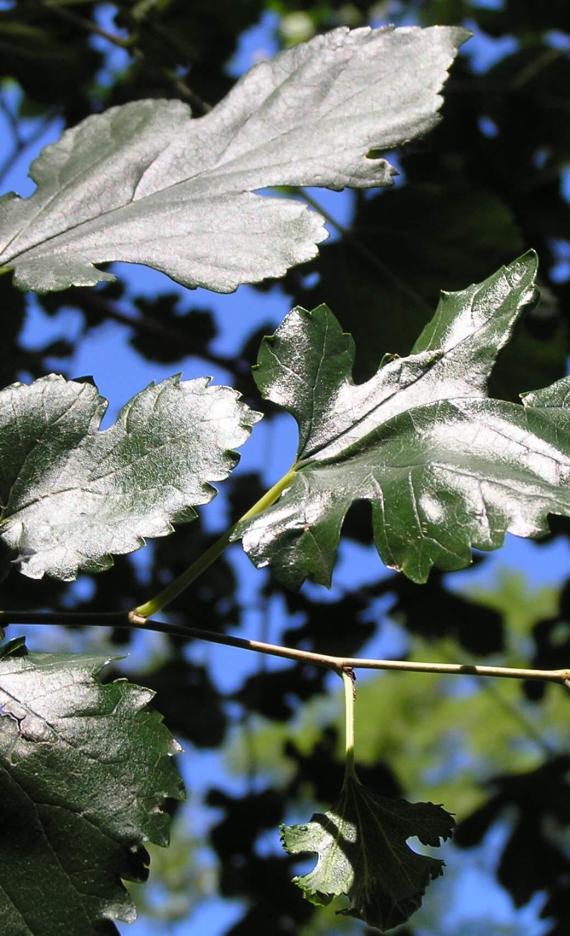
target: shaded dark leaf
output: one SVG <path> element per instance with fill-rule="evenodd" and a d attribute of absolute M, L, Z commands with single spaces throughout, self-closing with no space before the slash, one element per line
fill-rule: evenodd
<path fill-rule="evenodd" d="M 504 631 L 502 618 L 499 613 L 458 593 L 451 592 L 444 587 L 441 573 L 434 572 L 428 581 L 420 586 L 403 577 L 394 578 L 383 584 L 379 591 L 396 595 L 396 602 L 390 609 L 390 615 L 403 624 L 408 630 L 425 638 L 438 639 L 445 636 L 451 636 L 470 653 L 485 655 L 497 653 L 504 649 Z"/>
<path fill-rule="evenodd" d="M 565 845 L 564 832 L 570 821 L 570 755 L 558 755 L 536 769 L 522 774 L 501 776 L 490 780 L 491 798 L 459 825 L 455 837 L 456 845 L 468 847 L 480 842 L 491 826 L 501 819 L 509 817 L 511 825 L 508 837 L 499 857 L 498 880 L 511 893 L 517 907 L 527 903 L 537 891 L 546 891 L 547 899 L 540 916 L 548 918 L 555 911 L 558 918 L 546 936 L 561 936 L 565 929 L 559 927 L 569 918 L 567 902 L 564 898 L 570 878 L 570 862 Z"/>
<path fill-rule="evenodd" d="M 6 657 L 0 661 L 0 860 L 2 883 L 0 910 L 4 932 L 24 936 L 85 936 L 86 932 L 118 932 L 109 920 L 134 920 L 135 908 L 120 879 L 146 880 L 149 858 L 143 844 L 147 841 L 167 845 L 169 821 L 165 808 L 168 798 L 182 799 L 183 785 L 169 756 L 179 749 L 157 713 L 147 707 L 153 693 L 124 681 L 102 685 L 97 675 L 106 661 L 102 658 L 59 654 L 31 654 Z"/>
<path fill-rule="evenodd" d="M 315 814 L 307 825 L 282 826 L 282 841 L 287 851 L 292 854 L 317 853 L 317 864 L 313 871 L 294 879 L 309 901 L 319 906 L 327 905 L 337 897 L 348 897 L 349 905 L 340 911 L 362 919 L 382 932 L 406 921 L 419 906 L 426 887 L 431 880 L 442 873 L 443 861 L 417 854 L 407 846 L 406 839 L 416 835 L 424 845 L 437 846 L 452 833 L 454 821 L 442 808 L 429 803 L 409 803 L 403 800 L 390 799 L 374 794 L 350 776 L 345 782 L 340 798 L 333 809 L 323 814 Z"/>
<path fill-rule="evenodd" d="M 130 673 L 130 678 L 142 682 L 157 695 L 156 706 L 162 714 L 170 729 L 178 736 L 182 736 L 198 747 L 215 747 L 223 741 L 226 729 L 226 718 L 220 697 L 205 667 L 190 662 L 179 656 L 150 671 L 135 675 Z"/>
<path fill-rule="evenodd" d="M 249 677 L 239 691 L 233 697 L 250 711 L 255 711 L 270 719 L 285 721 L 291 716 L 298 706 L 296 702 L 309 700 L 314 694 L 322 689 L 324 676 L 315 667 L 298 665 L 281 670 L 257 673 Z"/>

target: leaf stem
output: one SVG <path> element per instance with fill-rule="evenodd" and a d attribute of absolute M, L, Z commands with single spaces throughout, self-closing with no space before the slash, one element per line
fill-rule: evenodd
<path fill-rule="evenodd" d="M 545 670 L 468 664 L 342 657 L 268 643 L 210 631 L 200 628 L 177 625 L 145 618 L 135 612 L 45 612 L 31 611 L 0 611 L 0 627 L 16 623 L 30 625 L 42 624 L 110 626 L 120 628 L 148 630 L 183 638 L 191 638 L 266 654 L 302 663 L 312 664 L 330 669 L 342 675 L 344 671 L 359 669 L 388 670 L 406 672 L 419 672 L 443 675 L 506 678 L 558 683 L 570 690 L 570 668 L 551 670 Z"/>
<path fill-rule="evenodd" d="M 280 479 L 234 524 L 220 537 L 187 569 L 158 594 L 145 603 L 134 609 L 134 614 L 142 618 L 147 618 L 161 611 L 176 598 L 220 556 L 230 543 L 234 532 L 241 523 L 261 513 L 275 502 L 286 488 L 290 486 L 297 470 L 293 467 Z"/>
<path fill-rule="evenodd" d="M 353 780 L 357 779 L 354 763 L 354 713 L 355 691 L 355 677 L 352 668 L 343 668 L 341 672 L 344 690 L 345 730 L 345 781 L 349 778 Z"/>

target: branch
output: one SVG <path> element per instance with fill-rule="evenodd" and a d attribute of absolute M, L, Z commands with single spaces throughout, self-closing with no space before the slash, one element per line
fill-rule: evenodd
<path fill-rule="evenodd" d="M 181 626 L 142 617 L 134 611 L 128 612 L 74 612 L 0 611 L 0 627 L 15 624 L 38 625 L 43 624 L 110 626 L 116 628 L 146 630 L 184 638 L 191 638 L 260 653 L 327 668 L 341 675 L 355 669 L 365 669 L 431 673 L 437 675 L 448 675 L 505 678 L 559 683 L 570 690 L 570 669 L 544 670 L 468 664 L 459 664 L 344 657 L 325 654 L 218 633 L 199 628 Z"/>
<path fill-rule="evenodd" d="M 43 5 L 45 11 L 50 13 L 70 24 L 99 37 L 104 39 L 110 43 L 131 53 L 135 58 L 142 58 L 142 54 L 138 48 L 134 47 L 130 38 L 124 38 L 105 29 L 90 19 L 80 15 L 58 4 L 47 1 Z"/>
<path fill-rule="evenodd" d="M 163 44 L 167 47 L 173 48 L 181 58 L 182 61 L 187 61 L 189 56 L 188 51 L 183 43 L 179 42 L 178 38 L 175 33 L 165 27 L 161 22 L 156 19 L 145 19 L 145 24 L 147 28 L 154 32 L 155 36 L 162 40 Z M 198 110 L 203 116 L 212 110 L 212 106 L 200 96 L 189 86 L 184 78 L 174 73 L 167 72 L 181 96 L 186 99 L 194 110 Z"/>

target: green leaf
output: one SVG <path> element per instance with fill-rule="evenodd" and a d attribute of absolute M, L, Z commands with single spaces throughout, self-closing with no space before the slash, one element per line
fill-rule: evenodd
<path fill-rule="evenodd" d="M 300 441 L 294 481 L 272 508 L 236 529 L 248 553 L 258 566 L 271 565 L 282 582 L 296 588 L 306 578 L 329 585 L 344 516 L 353 502 L 364 499 L 372 502 L 374 538 L 383 561 L 418 582 L 425 581 L 433 564 L 447 571 L 464 567 L 471 562 L 471 547 L 494 549 L 501 545 L 507 530 L 524 537 L 546 533 L 548 513 L 570 514 L 570 413 L 567 406 L 570 378 L 565 378 L 548 389 L 524 396 L 522 405 L 486 398 L 486 384 L 500 348 L 506 343 L 519 314 L 535 300 L 536 255 L 530 252 L 479 284 L 457 293 L 443 293 L 435 316 L 420 335 L 409 357 L 383 361 L 375 377 L 361 385 L 352 383 L 354 345 L 325 305 L 311 312 L 296 307 L 272 337 L 263 340 L 255 376 L 263 395 L 293 413 L 299 425 Z"/>
<path fill-rule="evenodd" d="M 384 931 L 405 922 L 419 907 L 425 890 L 430 881 L 442 873 L 444 861 L 416 853 L 405 842 L 415 835 L 424 845 L 437 846 L 451 835 L 454 824 L 452 816 L 439 806 L 429 803 L 411 803 L 374 794 L 353 777 L 347 777 L 340 798 L 333 809 L 323 814 L 315 814 L 307 825 L 282 826 L 282 843 L 290 854 L 317 853 L 317 865 L 310 873 L 294 879 L 307 899 L 319 906 L 328 905 L 334 898 L 344 896 L 350 900 L 349 906 L 339 911 L 362 919 L 370 925 Z"/>
<path fill-rule="evenodd" d="M 97 932 L 118 932 L 114 926 L 104 929 L 99 921 L 132 920 L 137 915 L 121 879 L 144 881 L 149 870 L 145 841 L 168 844 L 169 815 L 164 811 L 166 798 L 183 798 L 183 785 L 170 756 L 179 749 L 157 712 L 147 707 L 153 693 L 122 680 L 102 686 L 97 675 L 106 661 L 101 657 L 33 653 L 26 656 L 10 656 L 0 661 L 0 912 L 3 932 L 12 936 L 81 936 Z"/>
<path fill-rule="evenodd" d="M 441 100 L 439 92 L 458 47 L 469 35 L 461 28 L 436 27 L 411 29 L 338 29 L 256 65 L 207 116 L 191 121 L 188 107 L 177 101 L 136 101 L 87 119 L 43 151 L 30 170 L 38 190 L 26 201 L 10 193 L 0 202 L 0 265 L 13 267 L 18 286 L 43 291 L 93 284 L 112 277 L 94 265 L 113 260 L 149 264 L 186 286 L 204 286 L 224 293 L 243 283 L 283 275 L 290 266 L 312 258 L 326 235 L 321 218 L 296 201 L 255 195 L 252 190 L 277 185 L 344 187 L 366 187 L 390 184 L 395 170 L 387 161 L 369 153 L 391 148 L 429 130 L 435 124 Z"/>
<path fill-rule="evenodd" d="M 173 531 L 172 523 L 189 522 L 197 515 L 192 507 L 209 502 L 216 492 L 209 482 L 225 479 L 239 458 L 231 449 L 244 443 L 259 416 L 239 400 L 239 394 L 226 387 L 210 386 L 207 378 L 181 382 L 177 376 L 143 390 L 124 406 L 114 426 L 102 432 L 97 431 L 107 404 L 91 383 L 69 381 L 51 374 L 28 385 L 17 383 L 0 391 L 0 539 L 15 552 L 20 571 L 35 579 L 46 573 L 65 581 L 75 578 L 79 569 L 98 572 L 112 565 L 112 555 L 130 552 L 144 544 L 144 537 L 163 536 Z"/>
<path fill-rule="evenodd" d="M 379 192 L 374 198 L 359 199 L 348 232 L 320 249 L 319 255 L 311 264 L 290 270 L 284 289 L 292 294 L 295 304 L 311 309 L 326 297 L 334 297 L 334 312 L 344 329 L 351 332 L 356 345 L 355 379 L 361 382 L 374 374 L 384 349 L 405 355 L 432 314 L 442 285 L 454 291 L 486 277 L 490 271 L 522 253 L 526 246 L 510 209 L 499 196 L 469 181 L 458 183 L 443 175 L 443 182 L 417 182 Z M 567 339 L 555 313 L 552 294 L 519 325 L 492 378 L 499 397 L 517 402 L 520 386 L 541 386 L 565 376 Z M 559 326 L 548 340 L 537 340 L 541 319 Z M 306 275 L 311 272 L 319 273 L 315 283 Z"/>

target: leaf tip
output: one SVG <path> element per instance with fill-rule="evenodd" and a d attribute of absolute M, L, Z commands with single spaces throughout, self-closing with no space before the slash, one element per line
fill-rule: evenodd
<path fill-rule="evenodd" d="M 447 27 L 452 30 L 452 34 L 455 35 L 457 42 L 457 48 L 459 48 L 468 41 L 474 36 L 474 32 L 466 27 L 460 26 L 454 26 L 452 27 Z"/>

